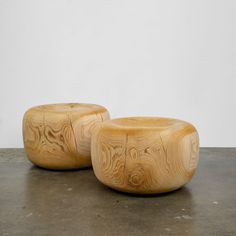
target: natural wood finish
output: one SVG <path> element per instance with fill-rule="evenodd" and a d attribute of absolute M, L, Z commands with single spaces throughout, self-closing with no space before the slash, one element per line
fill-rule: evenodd
<path fill-rule="evenodd" d="M 190 124 L 180 120 L 165 118 L 139 117 L 127 118 L 115 119 L 103 122 L 97 126 L 92 136 L 91 151 L 93 168 L 96 176 L 101 182 L 110 187 L 121 191 L 133 193 L 146 194 L 159 193 L 171 191 L 177 189 L 187 183 L 193 176 L 198 162 L 199 154 L 199 140 L 197 130 Z"/>
<path fill-rule="evenodd" d="M 92 104 L 85 104 L 71 103 L 69 104 L 53 104 L 34 107 L 28 110 L 25 114 L 23 120 L 23 137 L 25 150 L 30 161 L 41 167 L 52 169 L 73 169 L 91 166 L 91 156 L 90 151 L 91 135 L 96 124 L 104 120 L 109 119 L 109 113 L 104 107 Z"/>

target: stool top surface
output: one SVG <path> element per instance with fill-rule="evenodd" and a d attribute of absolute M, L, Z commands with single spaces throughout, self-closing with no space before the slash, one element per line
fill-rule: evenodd
<path fill-rule="evenodd" d="M 172 118 L 158 117 L 128 117 L 124 118 L 119 118 L 105 121 L 102 125 L 109 128 L 122 129 L 133 129 L 137 130 L 142 129 L 140 130 L 149 129 L 159 129 L 163 130 L 170 129 L 177 127 L 181 127 L 192 126 L 190 123 L 180 120 Z"/>
<path fill-rule="evenodd" d="M 92 113 L 103 112 L 107 110 L 102 106 L 94 104 L 80 103 L 59 103 L 57 104 L 48 104 L 36 106 L 29 109 L 29 110 L 33 111 L 32 110 L 39 112 L 62 113 L 75 112 L 87 113 Z"/>

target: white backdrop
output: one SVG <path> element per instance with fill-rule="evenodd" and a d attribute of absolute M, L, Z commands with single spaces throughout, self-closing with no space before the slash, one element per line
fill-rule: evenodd
<path fill-rule="evenodd" d="M 193 1 L 169 0 L 165 1 L 155 0 L 121 0 L 117 1 L 99 0 L 58 0 L 52 1 L 44 0 L 0 0 L 0 147 L 22 147 L 21 127 L 22 117 L 25 110 L 30 107 L 38 104 L 64 102 L 78 102 L 97 103 L 107 107 L 113 117 L 144 115 L 175 117 L 192 122 L 197 128 L 200 134 L 201 146 L 236 146 L 236 91 L 236 0 L 199 0 Z"/>

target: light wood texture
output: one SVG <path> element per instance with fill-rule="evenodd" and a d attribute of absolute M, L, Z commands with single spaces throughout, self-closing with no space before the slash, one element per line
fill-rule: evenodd
<path fill-rule="evenodd" d="M 160 193 L 174 190 L 179 188 L 191 180 L 197 166 L 199 155 L 199 140 L 197 131 L 192 125 L 186 122 L 174 119 L 164 118 L 140 117 L 115 119 L 103 122 L 97 126 L 92 137 L 91 149 L 93 169 L 97 178 L 106 185 L 117 190 L 133 193 L 144 194 Z"/>
<path fill-rule="evenodd" d="M 23 137 L 25 150 L 30 161 L 41 167 L 52 169 L 76 169 L 91 166 L 91 154 L 90 150 L 91 140 L 91 135 L 96 124 L 110 118 L 109 117 L 109 113 L 104 107 L 92 104 L 85 104 L 72 103 L 68 104 L 53 104 L 34 107 L 28 110 L 25 114 L 23 120 Z"/>

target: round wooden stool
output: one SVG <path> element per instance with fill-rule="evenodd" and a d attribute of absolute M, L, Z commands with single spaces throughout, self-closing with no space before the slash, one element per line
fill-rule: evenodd
<path fill-rule="evenodd" d="M 109 113 L 104 107 L 92 104 L 84 104 L 73 103 L 69 104 L 53 104 L 34 107 L 28 110 L 25 114 L 23 120 L 23 133 L 24 147 L 29 160 L 38 166 L 50 169 L 76 169 L 91 166 L 91 157 L 90 153 L 91 135 L 96 124 L 101 122 L 104 120 L 109 119 Z"/>
<path fill-rule="evenodd" d="M 93 168 L 96 176 L 102 183 L 117 190 L 131 193 L 146 194 L 161 193 L 171 191 L 179 188 L 191 180 L 197 166 L 199 155 L 199 140 L 197 130 L 190 124 L 180 120 L 165 118 L 143 117 L 135 117 L 131 118 L 123 118 L 106 121 L 97 126 L 92 136 L 91 151 Z"/>

